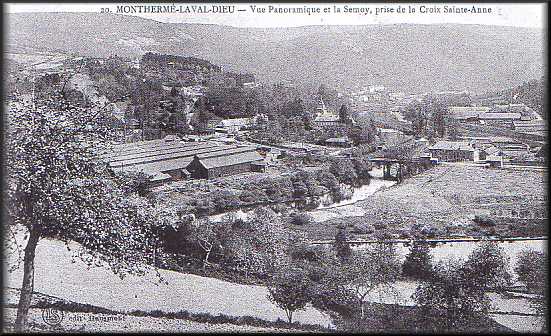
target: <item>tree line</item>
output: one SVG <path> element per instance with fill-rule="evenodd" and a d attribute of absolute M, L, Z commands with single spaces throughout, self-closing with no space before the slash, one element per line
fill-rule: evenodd
<path fill-rule="evenodd" d="M 269 298 L 285 311 L 290 324 L 294 313 L 310 305 L 330 314 L 338 330 L 356 332 L 416 331 L 421 332 L 471 332 L 490 331 L 489 314 L 492 310 L 488 292 L 502 292 L 512 285 L 513 273 L 524 286 L 525 290 L 536 295 L 531 303 L 544 323 L 543 331 L 547 330 L 546 311 L 547 287 L 546 253 L 527 250 L 520 252 L 512 273 L 504 249 L 493 242 L 484 242 L 478 245 L 465 260 L 454 258 L 433 262 L 428 243 L 419 241 L 414 243 L 402 264 L 399 259 L 394 245 L 383 241 L 360 249 L 352 250 L 348 244 L 346 231 L 342 227 L 338 232 L 332 249 L 305 247 L 295 251 L 289 263 L 273 274 L 268 283 Z M 395 305 L 369 303 L 368 295 L 375 293 L 393 294 L 393 288 L 400 279 L 414 279 L 418 284 L 411 298 L 416 306 L 407 310 Z"/>

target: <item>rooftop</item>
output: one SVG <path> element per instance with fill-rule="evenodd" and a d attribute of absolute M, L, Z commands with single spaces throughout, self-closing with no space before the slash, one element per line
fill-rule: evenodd
<path fill-rule="evenodd" d="M 233 148 L 236 146 L 224 145 L 218 145 L 210 143 L 204 144 L 198 143 L 202 146 L 190 146 L 166 153 L 165 151 L 152 152 L 148 155 L 140 154 L 128 155 L 120 160 L 115 159 L 111 160 L 110 165 L 113 166 L 118 166 L 133 165 L 157 161 L 161 161 L 171 159 L 187 157 L 192 157 L 198 154 L 213 152 Z"/>
<path fill-rule="evenodd" d="M 323 115 L 319 115 L 319 116 L 315 118 L 314 122 L 338 122 L 340 121 L 340 117 L 337 115 L 329 114 L 325 114 Z"/>
<path fill-rule="evenodd" d="M 432 146 L 427 149 L 432 150 L 453 150 L 470 151 L 474 151 L 474 149 L 469 142 L 459 141 L 439 141 Z"/>
<path fill-rule="evenodd" d="M 224 119 L 219 122 L 216 126 L 217 127 L 228 127 L 243 126 L 247 126 L 251 124 L 253 120 L 252 118 L 235 118 L 233 119 Z"/>
<path fill-rule="evenodd" d="M 535 119 L 537 120 L 516 121 L 513 121 L 513 125 L 516 127 L 523 126 L 544 126 L 546 125 L 546 121 L 545 120 L 541 120 Z"/>
<path fill-rule="evenodd" d="M 345 143 L 349 142 L 348 136 L 347 138 L 346 136 L 344 137 L 330 138 L 325 141 L 328 142 L 332 142 L 341 143 Z"/>
<path fill-rule="evenodd" d="M 210 169 L 219 167 L 230 166 L 243 163 L 252 162 L 262 161 L 263 159 L 259 153 L 255 151 L 249 151 L 247 152 L 237 153 L 226 156 L 220 156 L 201 158 L 197 157 L 199 161 L 205 168 Z"/>
<path fill-rule="evenodd" d="M 522 114 L 518 113 L 483 113 L 479 115 L 480 120 L 481 119 L 490 120 L 498 120 L 509 119 L 511 120 L 516 119 L 520 119 Z"/>
<path fill-rule="evenodd" d="M 490 111 L 490 107 L 478 106 L 465 106 L 467 107 L 459 106 L 450 106 L 448 109 L 449 112 L 453 114 L 460 115 L 467 115 L 476 116 L 480 113 L 485 113 Z"/>

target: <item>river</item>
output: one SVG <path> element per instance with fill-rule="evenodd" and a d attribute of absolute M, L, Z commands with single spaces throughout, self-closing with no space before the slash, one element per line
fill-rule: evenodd
<path fill-rule="evenodd" d="M 351 197 L 342 201 L 331 203 L 327 197 L 321 200 L 321 204 L 316 209 L 307 211 L 317 223 L 333 218 L 348 216 L 362 216 L 366 211 L 355 203 L 366 199 L 378 191 L 393 186 L 397 182 L 382 180 L 382 169 L 372 171 L 372 178 L 369 184 L 357 188 L 353 188 Z M 539 317 L 504 314 L 513 312 L 522 313 L 534 313 L 527 298 L 521 294 L 513 297 L 497 293 L 489 293 L 493 312 L 499 312 L 490 315 L 495 321 L 512 329 L 519 332 L 539 332 L 543 323 Z M 403 305 L 413 305 L 414 303 L 411 297 L 419 283 L 412 281 L 398 281 L 391 291 L 374 291 L 368 296 L 367 301 L 383 303 L 391 303 Z M 434 262 L 443 261 L 450 258 L 459 259 L 467 259 L 469 254 L 482 242 L 478 241 L 467 241 L 465 242 L 438 242 L 430 251 Z M 510 271 L 516 281 L 513 269 L 516 264 L 519 252 L 526 250 L 530 250 L 543 252 L 547 250 L 547 238 L 537 240 L 522 240 L 498 242 L 503 248 L 506 255 L 509 259 Z M 400 260 L 404 260 L 411 247 L 408 243 L 396 243 L 397 252 Z M 252 210 L 239 210 L 232 213 L 238 218 L 246 219 Z M 225 214 L 210 216 L 211 219 L 220 220 Z M 363 249 L 367 245 L 358 245 L 351 248 L 359 250 Z"/>
<path fill-rule="evenodd" d="M 335 202 L 332 199 L 331 195 L 325 195 L 320 200 L 320 205 L 315 209 L 305 211 L 317 222 L 321 222 L 333 218 L 347 216 L 360 216 L 366 213 L 364 209 L 355 205 L 357 203 L 366 199 L 378 191 L 396 184 L 396 181 L 382 180 L 382 168 L 375 168 L 370 171 L 371 178 L 369 184 L 358 187 L 350 187 L 348 191 L 349 197 L 343 200 Z M 253 209 L 241 209 L 230 212 L 208 216 L 211 221 L 221 221 L 226 214 L 231 214 L 237 219 L 246 220 L 250 214 L 255 210 Z"/>
<path fill-rule="evenodd" d="M 360 216 L 364 215 L 366 210 L 362 207 L 356 205 L 359 201 L 363 201 L 378 191 L 379 191 L 392 186 L 396 184 L 396 181 L 386 180 L 382 179 L 382 168 L 377 169 L 373 168 L 370 174 L 372 177 L 369 184 L 358 187 L 353 189 L 351 197 L 341 201 L 328 204 L 322 200 L 321 205 L 315 210 L 308 211 L 308 214 L 317 222 L 322 222 L 334 218 L 349 216 Z"/>

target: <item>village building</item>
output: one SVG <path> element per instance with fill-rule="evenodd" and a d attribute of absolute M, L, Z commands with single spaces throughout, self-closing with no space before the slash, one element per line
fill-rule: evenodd
<path fill-rule="evenodd" d="M 150 182 L 155 183 L 185 179 L 191 177 L 209 178 L 234 174 L 251 171 L 261 171 L 262 158 L 253 146 L 226 145 L 209 141 L 185 142 L 174 136 L 170 135 L 162 139 L 116 145 L 112 151 L 101 156 L 108 163 L 110 168 L 115 171 L 132 172 L 140 172 L 148 176 Z M 196 164 L 189 166 L 196 158 L 208 173 L 197 172 Z"/>
<path fill-rule="evenodd" d="M 314 119 L 312 124 L 315 129 L 324 130 L 328 130 L 341 131 L 346 129 L 350 126 L 355 125 L 355 121 L 351 118 L 348 122 L 344 122 L 339 115 L 327 109 L 322 99 L 321 98 L 316 110 L 316 116 Z"/>
<path fill-rule="evenodd" d="M 325 115 L 320 115 L 315 118 L 313 122 L 314 128 L 322 129 L 333 128 L 342 128 L 345 124 L 341 122 L 341 121 L 338 115 L 331 114 L 327 114 Z"/>
<path fill-rule="evenodd" d="M 482 123 L 490 125 L 501 126 L 511 127 L 511 123 L 521 119 L 521 113 L 515 113 L 517 112 L 511 113 L 507 112 L 501 113 L 491 112 L 486 113 L 479 114 L 479 119 Z"/>
<path fill-rule="evenodd" d="M 503 166 L 503 157 L 500 155 L 487 155 L 485 159 L 486 163 L 489 164 L 490 167 L 495 168 L 502 168 Z"/>
<path fill-rule="evenodd" d="M 187 169 L 193 178 L 208 179 L 248 172 L 254 171 L 259 172 L 264 172 L 265 168 L 262 156 L 257 152 L 255 148 L 250 147 L 246 148 L 231 149 L 224 151 L 220 151 L 195 155 L 193 159 L 187 167 Z"/>
<path fill-rule="evenodd" d="M 526 105 L 522 103 L 517 103 L 519 104 L 496 104 L 492 107 L 492 111 L 490 112 L 501 113 L 520 113 L 524 112 L 529 109 Z"/>
<path fill-rule="evenodd" d="M 405 135 L 402 131 L 388 128 L 377 128 L 377 137 L 378 135 L 380 141 L 387 144 L 397 144 L 402 142 L 406 140 L 406 136 Z"/>
<path fill-rule="evenodd" d="M 487 145 L 483 145 L 479 147 L 479 159 L 482 160 L 486 160 L 488 157 L 493 156 L 501 156 L 501 150 L 497 147 L 493 145 L 489 144 Z"/>
<path fill-rule="evenodd" d="M 352 141 L 346 136 L 342 137 L 338 137 L 332 138 L 325 140 L 325 144 L 332 147 L 338 147 L 347 148 L 352 146 Z"/>
<path fill-rule="evenodd" d="M 477 122 L 479 119 L 479 115 L 490 112 L 490 107 L 480 106 L 466 106 L 468 107 L 460 106 L 449 106 L 448 110 L 450 118 L 459 121 L 466 122 L 473 121 Z"/>
<path fill-rule="evenodd" d="M 546 133 L 547 129 L 547 126 L 545 120 L 534 120 L 524 121 L 521 120 L 517 121 L 513 121 L 513 130 L 523 133 L 534 134 L 542 134 Z"/>
<path fill-rule="evenodd" d="M 471 143 L 477 148 L 487 151 L 489 150 L 488 148 L 493 146 L 498 149 L 500 155 L 516 155 L 520 154 L 529 153 L 530 149 L 529 145 L 520 141 L 505 137 L 495 136 L 497 137 L 467 137 L 463 139 Z"/>
<path fill-rule="evenodd" d="M 265 157 L 265 161 L 269 163 L 275 163 L 280 159 L 286 155 L 286 151 L 275 147 L 265 146 L 260 146 L 258 150 L 261 155 Z"/>
<path fill-rule="evenodd" d="M 233 119 L 224 119 L 218 122 L 214 127 L 215 131 L 230 134 L 236 134 L 245 128 L 253 126 L 254 122 L 253 118 L 235 118 Z"/>
<path fill-rule="evenodd" d="M 505 137 L 491 137 L 490 140 L 493 145 L 500 149 L 503 154 L 514 155 L 519 154 L 528 153 L 530 149 L 529 145 L 522 142 Z"/>
<path fill-rule="evenodd" d="M 440 141 L 428 148 L 428 149 L 432 157 L 436 158 L 440 161 L 447 161 L 451 162 L 460 161 L 479 161 L 479 150 L 473 147 L 472 143 L 464 141 Z"/>

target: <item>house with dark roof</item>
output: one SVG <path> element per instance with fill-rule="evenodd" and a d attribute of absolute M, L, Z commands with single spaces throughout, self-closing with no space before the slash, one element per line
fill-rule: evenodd
<path fill-rule="evenodd" d="M 224 133 L 233 134 L 237 133 L 243 129 L 252 126 L 254 123 L 253 118 L 235 118 L 231 119 L 224 119 L 218 122 L 214 127 L 216 131 Z"/>
<path fill-rule="evenodd" d="M 223 152 L 199 154 L 195 156 L 186 168 L 190 173 L 192 178 L 199 178 L 210 179 L 225 176 L 254 171 L 264 171 L 264 161 L 262 156 L 252 147 L 245 147 L 238 151 L 227 150 L 224 154 Z"/>
<path fill-rule="evenodd" d="M 436 158 L 440 161 L 446 161 L 450 162 L 457 161 L 479 161 L 479 151 L 473 147 L 472 143 L 463 141 L 440 141 L 428 148 L 428 149 L 432 157 Z"/>
<path fill-rule="evenodd" d="M 250 146 L 228 145 L 207 141 L 191 142 L 181 141 L 178 137 L 168 136 L 163 139 L 116 145 L 112 150 L 99 156 L 109 164 L 109 166 L 113 171 L 132 172 L 140 172 L 147 175 L 151 183 L 157 184 L 172 180 L 186 179 L 190 177 L 209 178 L 249 171 L 263 171 L 263 159 L 257 152 L 255 147 Z M 195 170 L 196 164 L 190 165 L 196 159 L 200 160 L 201 166 L 211 173 L 203 174 L 204 170 Z M 193 169 L 193 173 L 187 169 Z"/>

